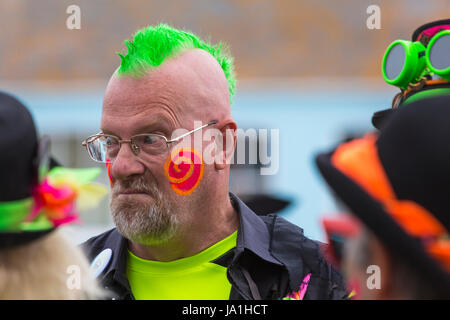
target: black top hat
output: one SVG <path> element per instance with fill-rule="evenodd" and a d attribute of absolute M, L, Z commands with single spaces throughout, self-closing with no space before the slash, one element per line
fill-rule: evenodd
<path fill-rule="evenodd" d="M 0 92 L 0 201 L 0 205 L 7 203 L 30 198 L 32 195 L 33 186 L 38 182 L 38 172 L 41 161 L 39 151 L 39 143 L 34 122 L 30 113 L 26 107 L 16 98 L 4 92 Z M 43 236 L 52 231 L 53 229 L 48 230 L 20 232 L 0 232 L 0 248 L 5 247 L 10 247 L 27 243 Z M 52 164 L 58 165 L 53 159 Z"/>
<path fill-rule="evenodd" d="M 26 107 L 17 99 L 3 92 L 0 92 L 0 148 L 1 152 L 0 161 L 0 175 L 1 179 L 0 188 L 0 202 L 6 202 L 24 199 L 31 196 L 32 186 L 35 178 L 34 163 L 36 157 L 38 145 L 37 135 L 34 123 L 30 113 Z"/>
<path fill-rule="evenodd" d="M 410 104 L 407 108 L 399 109 L 391 118 L 375 142 L 376 156 L 396 198 L 402 201 L 408 200 L 424 209 L 437 219 L 448 235 L 450 228 L 450 107 L 450 97 L 442 96 L 418 101 Z M 338 169 L 333 157 L 336 153 L 336 149 L 330 153 L 317 155 L 316 163 L 323 177 L 337 195 L 360 220 L 381 240 L 384 245 L 440 288 L 450 292 L 450 273 L 438 260 L 427 252 L 423 242 L 406 230 L 390 213 L 385 204 L 374 196 L 363 183 L 344 170 Z M 360 163 L 366 172 L 373 169 L 355 155 L 353 160 Z"/>
<path fill-rule="evenodd" d="M 398 106 L 402 106 L 402 105 L 407 103 L 409 99 L 413 96 L 415 96 L 415 99 L 423 98 L 416 94 L 420 93 L 424 98 L 428 97 L 433 94 L 433 89 L 450 88 L 450 83 L 442 83 L 438 84 L 429 85 L 423 84 L 423 86 L 418 87 L 418 89 L 409 91 L 404 97 L 400 94 L 394 98 L 394 103 L 396 99 L 402 99 L 398 102 Z M 443 19 L 427 23 L 419 27 L 413 32 L 412 37 L 413 42 L 417 41 L 421 41 L 426 47 L 430 39 L 426 36 L 422 34 L 422 32 L 433 27 L 441 25 L 450 25 L 450 19 Z M 391 108 L 375 112 L 372 117 L 372 123 L 374 127 L 380 130 L 383 128 L 386 123 L 386 120 L 398 109 Z"/>

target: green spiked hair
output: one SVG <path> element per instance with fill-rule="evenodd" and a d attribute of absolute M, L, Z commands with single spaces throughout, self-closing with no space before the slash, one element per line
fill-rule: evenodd
<path fill-rule="evenodd" d="M 226 77 L 231 101 L 235 91 L 236 83 L 233 64 L 233 59 L 228 53 L 228 49 L 225 44 L 212 45 L 202 40 L 192 33 L 176 29 L 165 24 L 161 24 L 156 26 L 148 26 L 137 31 L 134 35 L 132 40 L 124 40 L 128 50 L 127 55 L 117 52 L 121 59 L 121 64 L 118 70 L 118 75 L 127 75 L 137 77 L 143 76 L 149 70 L 160 65 L 167 59 L 175 56 L 189 49 L 201 49 L 212 55 L 220 65 Z"/>

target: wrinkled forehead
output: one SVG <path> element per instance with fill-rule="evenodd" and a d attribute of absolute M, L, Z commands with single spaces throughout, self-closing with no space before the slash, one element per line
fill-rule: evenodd
<path fill-rule="evenodd" d="M 139 78 L 125 75 L 118 76 L 117 73 L 113 75 L 108 84 L 105 94 L 103 104 L 103 112 L 110 113 L 125 113 L 130 114 L 137 113 L 147 105 L 158 103 L 168 105 L 174 107 L 182 104 L 184 108 L 187 103 L 186 98 L 189 93 L 186 89 L 186 77 L 156 68 L 150 71 L 145 75 Z"/>
<path fill-rule="evenodd" d="M 164 88 L 164 85 L 155 80 L 153 85 L 144 79 L 140 79 L 129 77 L 118 77 L 114 75 L 111 79 L 106 90 L 103 104 L 101 122 L 101 128 L 102 132 L 123 136 L 139 133 L 140 128 L 151 122 L 157 122 L 169 125 L 174 125 L 178 115 L 175 116 L 174 108 L 179 107 L 178 103 L 171 98 L 165 98 L 165 96 L 169 96 L 170 88 Z M 180 110 L 184 110 L 181 106 Z"/>

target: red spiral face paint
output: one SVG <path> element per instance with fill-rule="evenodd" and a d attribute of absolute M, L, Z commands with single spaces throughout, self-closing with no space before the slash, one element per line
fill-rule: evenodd
<path fill-rule="evenodd" d="M 185 148 L 180 148 L 175 154 L 171 153 L 166 161 L 164 168 L 165 175 L 169 181 L 173 190 L 180 195 L 189 195 L 194 191 L 200 182 L 203 176 L 204 164 L 201 155 L 193 149 Z"/>

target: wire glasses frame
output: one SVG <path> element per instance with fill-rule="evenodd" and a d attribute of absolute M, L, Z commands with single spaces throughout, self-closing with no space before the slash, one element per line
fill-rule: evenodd
<path fill-rule="evenodd" d="M 190 135 L 195 132 L 204 128 L 218 123 L 218 120 L 212 120 L 206 124 L 183 134 L 173 139 L 169 140 L 165 136 L 157 134 L 139 134 L 131 137 L 127 140 L 123 140 L 116 136 L 100 133 L 90 136 L 80 143 L 85 147 L 92 160 L 102 163 L 108 163 L 112 160 L 106 156 L 107 151 L 111 152 L 110 150 L 115 147 L 114 151 L 118 151 L 115 154 L 119 152 L 122 143 L 129 143 L 133 154 L 137 156 L 140 152 L 142 150 L 147 153 L 153 155 L 160 154 L 167 150 L 168 150 L 170 144 L 179 141 L 185 137 Z M 105 144 L 101 145 L 101 139 L 106 140 Z"/>

